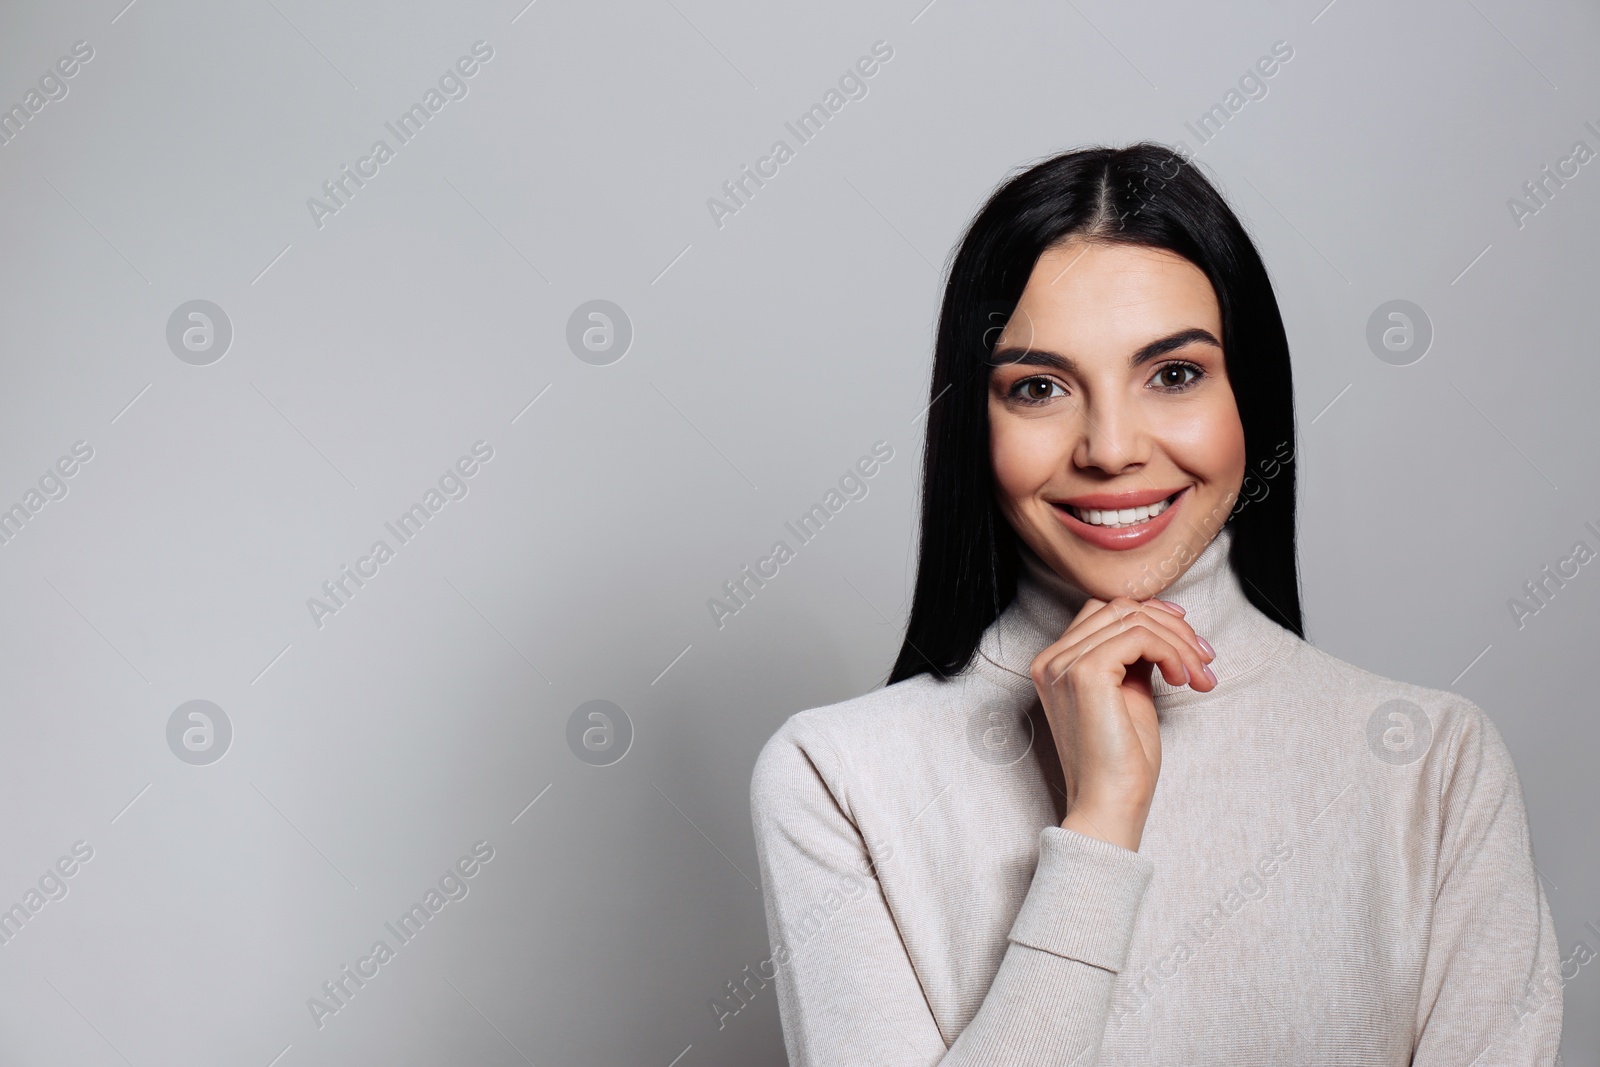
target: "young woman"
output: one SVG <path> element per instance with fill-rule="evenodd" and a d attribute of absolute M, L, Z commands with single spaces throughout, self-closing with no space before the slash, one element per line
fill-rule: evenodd
<path fill-rule="evenodd" d="M 1382 678 L 1323 653 L 1304 640 L 1295 553 L 1294 425 L 1288 344 L 1266 269 L 1237 217 L 1192 165 L 1158 145 L 1069 151 L 1006 181 L 964 235 L 944 295 L 930 392 L 918 571 L 906 639 L 885 689 L 792 716 L 764 747 L 752 776 L 752 807 L 773 952 L 761 976 L 774 981 L 792 1065 L 1347 1064 L 1449 1066 L 1557 1063 L 1562 1010 L 1558 944 L 1533 863 L 1520 784 L 1506 746 L 1485 713 L 1460 695 Z"/>

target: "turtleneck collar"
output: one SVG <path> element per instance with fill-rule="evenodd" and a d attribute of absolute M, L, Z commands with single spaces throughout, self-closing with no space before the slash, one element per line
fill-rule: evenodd
<path fill-rule="evenodd" d="M 1234 531 L 1225 526 L 1182 574 L 1158 595 L 1187 609 L 1184 619 L 1215 648 L 1216 656 L 1211 665 L 1220 685 L 1205 695 L 1184 686 L 1173 687 L 1156 671 L 1152 673 L 1152 693 L 1162 707 L 1190 703 L 1230 692 L 1229 681 L 1261 665 L 1292 633 L 1258 610 L 1245 595 L 1241 581 L 1228 560 Z M 1059 575 L 1024 543 L 1018 542 L 1022 563 L 1015 599 L 984 633 L 972 667 L 1008 689 L 1033 689 L 1029 666 L 1037 653 L 1060 637 L 1087 599 L 1087 594 Z"/>

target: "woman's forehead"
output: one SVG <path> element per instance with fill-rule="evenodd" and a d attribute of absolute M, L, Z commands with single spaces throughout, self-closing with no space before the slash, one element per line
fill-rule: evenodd
<path fill-rule="evenodd" d="M 1097 242 L 1078 242 L 1049 249 L 1039 257 L 1017 306 L 997 341 L 1000 346 L 1042 344 L 1069 346 L 1076 342 L 1090 347 L 1133 344 L 1187 325 L 1220 330 L 1220 311 L 1209 280 L 1196 266 L 1172 252 L 1143 246 Z"/>

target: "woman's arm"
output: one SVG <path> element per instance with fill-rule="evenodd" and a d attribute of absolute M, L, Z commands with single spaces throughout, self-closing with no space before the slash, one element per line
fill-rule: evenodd
<path fill-rule="evenodd" d="M 764 746 L 752 778 L 752 808 L 783 1029 L 791 1067 L 837 1067 L 858 1064 L 874 1067 L 1090 1065 L 1095 1061 L 1108 1016 L 1114 977 L 1125 961 L 1135 916 L 1154 868 L 1149 857 L 1057 826 L 1041 828 L 1039 866 L 1010 932 L 1002 961 L 977 1015 L 949 1044 L 939 1029 L 907 953 L 907 941 L 943 936 L 912 910 L 891 914 L 862 836 L 817 766 L 819 762 L 837 772 L 828 744 L 793 718 Z"/>
<path fill-rule="evenodd" d="M 1548 1066 L 1558 1061 L 1563 1009 L 1561 963 L 1551 915 L 1534 865 L 1522 792 L 1512 758 L 1494 724 L 1473 704 L 1467 704 L 1452 742 L 1442 754 L 1448 760 L 1440 799 L 1443 811 L 1436 899 L 1419 1001 L 1414 1067 L 1457 1067 L 1465 1063 Z"/>

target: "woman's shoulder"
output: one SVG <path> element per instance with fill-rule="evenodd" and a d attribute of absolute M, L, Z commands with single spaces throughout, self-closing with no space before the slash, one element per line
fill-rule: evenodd
<path fill-rule="evenodd" d="M 755 762 L 751 784 L 753 805 L 772 804 L 819 780 L 848 809 L 851 796 L 892 784 L 898 790 L 919 779 L 949 781 L 949 772 L 970 757 L 968 721 L 992 705 L 1018 703 L 1018 697 L 971 670 L 943 679 L 926 673 L 837 702 L 794 712 L 765 742 Z"/>
<path fill-rule="evenodd" d="M 1372 755 L 1389 764 L 1406 765 L 1427 759 L 1448 779 L 1464 756 L 1514 779 L 1515 771 L 1509 751 L 1490 714 L 1462 693 L 1385 676 L 1340 658 L 1305 641 L 1299 641 L 1291 661 L 1284 664 L 1313 699 L 1313 703 L 1336 722 L 1321 724 L 1359 733 Z"/>

